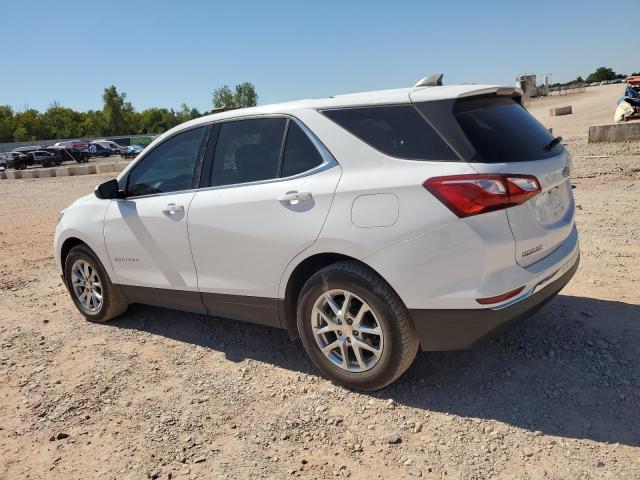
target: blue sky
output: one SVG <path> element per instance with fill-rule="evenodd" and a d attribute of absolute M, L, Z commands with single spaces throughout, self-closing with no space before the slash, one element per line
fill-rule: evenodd
<path fill-rule="evenodd" d="M 553 81 L 567 81 L 604 65 L 624 73 L 640 70 L 640 54 L 631 51 L 638 38 L 633 26 L 640 12 L 640 0 L 612 1 L 433 1 L 304 1 L 135 1 L 0 0 L 0 102 L 21 110 L 26 106 L 45 110 L 53 101 L 80 110 L 101 107 L 101 94 L 106 85 L 115 84 L 139 110 L 152 106 L 178 108 L 183 101 L 202 110 L 211 108 L 211 93 L 216 87 L 250 81 L 257 87 L 260 104 L 358 91 L 409 86 L 423 76 L 436 72 L 445 72 L 445 83 L 490 83 L 511 84 L 520 73 L 553 74 Z"/>

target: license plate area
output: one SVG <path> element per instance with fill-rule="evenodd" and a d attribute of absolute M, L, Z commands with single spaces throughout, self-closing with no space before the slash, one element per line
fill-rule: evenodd
<path fill-rule="evenodd" d="M 569 205 L 569 198 L 566 192 L 567 185 L 563 184 L 554 187 L 543 193 L 539 197 L 534 203 L 536 216 L 539 223 L 543 225 L 550 225 L 562 220 L 566 213 Z"/>

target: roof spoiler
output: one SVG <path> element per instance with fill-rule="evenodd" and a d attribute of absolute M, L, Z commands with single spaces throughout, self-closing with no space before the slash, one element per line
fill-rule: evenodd
<path fill-rule="evenodd" d="M 414 88 L 418 87 L 435 86 L 442 86 L 443 84 L 442 82 L 443 76 L 442 72 L 425 77 L 420 80 L 413 86 Z"/>
<path fill-rule="evenodd" d="M 498 96 L 510 96 L 517 99 L 523 96 L 523 92 L 520 88 L 516 87 L 491 87 L 489 88 L 481 89 L 468 92 L 462 94 L 457 98 L 471 97 L 476 96 L 489 95 L 494 94 Z"/>

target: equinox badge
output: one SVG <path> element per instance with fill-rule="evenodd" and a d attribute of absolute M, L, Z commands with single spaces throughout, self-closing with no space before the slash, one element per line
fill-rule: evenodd
<path fill-rule="evenodd" d="M 525 257 L 540 251 L 543 249 L 543 244 L 539 245 L 530 249 L 523 251 L 521 254 L 522 257 Z"/>

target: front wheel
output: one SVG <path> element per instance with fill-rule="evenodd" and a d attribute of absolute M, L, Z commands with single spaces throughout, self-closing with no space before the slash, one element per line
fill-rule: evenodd
<path fill-rule="evenodd" d="M 381 277 L 364 265 L 354 262 L 339 262 L 324 268 L 313 275 L 305 284 L 300 294 L 297 312 L 297 323 L 300 336 L 306 351 L 316 366 L 330 379 L 349 388 L 364 390 L 375 390 L 385 387 L 403 374 L 412 363 L 417 353 L 419 342 L 409 313 L 399 297 Z"/>
<path fill-rule="evenodd" d="M 128 308 L 128 302 L 120 290 L 112 284 L 102 264 L 93 252 L 85 245 L 78 245 L 71 249 L 65 260 L 65 280 L 73 301 L 77 308 L 89 321 L 102 323 L 121 315 Z"/>

